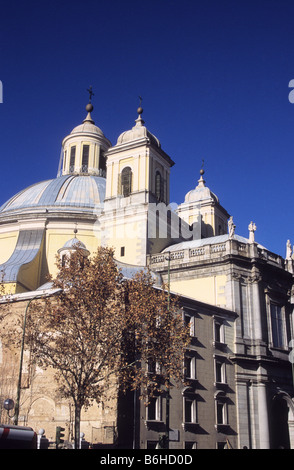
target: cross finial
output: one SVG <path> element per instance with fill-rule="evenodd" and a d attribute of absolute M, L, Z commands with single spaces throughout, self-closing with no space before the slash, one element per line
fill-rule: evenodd
<path fill-rule="evenodd" d="M 86 90 L 89 92 L 89 101 L 91 104 L 92 96 L 94 96 L 94 94 L 92 90 L 92 86 L 90 86 L 89 89 Z"/>
<path fill-rule="evenodd" d="M 143 109 L 141 105 L 142 103 L 142 98 L 143 97 L 139 96 L 140 104 L 137 110 L 138 113 L 140 118 L 141 118 L 141 114 L 143 113 Z"/>
<path fill-rule="evenodd" d="M 203 180 L 203 176 L 205 172 L 204 169 L 204 159 L 202 159 L 202 165 L 200 170 L 201 180 Z"/>

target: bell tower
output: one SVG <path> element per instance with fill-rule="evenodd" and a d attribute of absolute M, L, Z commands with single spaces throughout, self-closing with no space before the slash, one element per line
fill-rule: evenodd
<path fill-rule="evenodd" d="M 111 199 L 117 205 L 116 198 L 127 198 L 126 203 L 140 202 L 142 203 L 149 202 L 163 202 L 169 205 L 169 184 L 170 168 L 175 164 L 172 160 L 162 149 L 159 140 L 152 134 L 148 131 L 142 118 L 143 110 L 141 106 L 137 110 L 138 116 L 132 129 L 124 132 L 120 135 L 115 146 L 111 147 L 107 152 L 107 174 L 106 201 L 111 204 Z"/>
<path fill-rule="evenodd" d="M 174 163 L 170 157 L 164 152 L 158 139 L 148 131 L 142 118 L 143 110 L 141 106 L 137 110 L 138 116 L 132 129 L 124 132 L 120 135 L 115 146 L 109 148 L 106 153 L 107 163 L 107 172 L 106 193 L 104 205 L 104 212 L 101 219 L 106 239 L 111 246 L 115 247 L 115 257 L 120 261 L 138 265 L 146 265 L 146 255 L 153 251 L 157 252 L 169 243 L 171 239 L 151 240 L 148 234 L 148 226 L 150 222 L 150 209 L 160 204 L 164 207 L 169 206 L 169 188 L 170 170 Z"/>

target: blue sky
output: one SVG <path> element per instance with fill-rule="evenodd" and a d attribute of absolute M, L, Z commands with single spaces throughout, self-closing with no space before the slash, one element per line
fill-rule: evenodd
<path fill-rule="evenodd" d="M 294 242 L 293 194 L 294 106 L 289 100 L 289 83 L 294 77 L 294 0 L 123 0 L 66 0 L 34 1 L 2 0 L 0 12 L 0 79 L 3 85 L 3 102 L 0 106 L 1 203 L 32 183 L 56 177 L 62 138 L 84 119 L 88 85 L 93 85 L 94 120 L 114 145 L 120 133 L 133 127 L 140 94 L 143 98 L 143 117 L 149 130 L 158 137 L 163 148 L 176 163 L 171 172 L 171 202 L 182 203 L 188 191 L 196 186 L 201 165 L 204 158 L 206 183 L 219 198 L 221 203 L 234 218 L 237 234 L 248 236 L 248 224 L 252 220 L 257 224 L 256 241 L 284 257 L 287 238 Z"/>

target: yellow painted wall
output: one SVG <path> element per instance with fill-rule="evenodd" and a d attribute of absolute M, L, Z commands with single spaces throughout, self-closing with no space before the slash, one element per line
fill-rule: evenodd
<path fill-rule="evenodd" d="M 17 241 L 19 232 L 17 231 L 13 231 L 15 232 L 4 233 L 0 234 L 0 244 L 1 248 L 0 253 L 0 264 L 4 263 L 9 259 L 13 252 L 16 246 Z"/>
<path fill-rule="evenodd" d="M 16 289 L 17 287 L 16 283 L 7 283 L 3 284 L 4 291 L 4 295 L 11 294 L 12 294 L 16 293 Z M 25 291 L 24 289 L 23 291 Z"/>
<path fill-rule="evenodd" d="M 226 305 L 225 291 L 226 279 L 226 275 L 219 275 L 217 276 L 205 277 L 196 279 L 171 281 L 171 291 L 194 298 L 200 301 L 215 305 L 222 306 Z"/>
<path fill-rule="evenodd" d="M 146 225 L 140 221 L 126 220 L 124 224 L 121 224 L 119 220 L 114 219 L 111 225 L 106 230 L 103 245 L 114 248 L 115 252 L 114 256 L 117 260 L 125 263 L 139 265 L 144 263 L 146 258 Z M 124 247 L 124 256 L 121 256 L 121 248 Z"/>
<path fill-rule="evenodd" d="M 49 272 L 54 276 L 57 272 L 56 263 L 56 257 L 58 254 L 58 250 L 63 247 L 65 243 L 74 237 L 73 230 L 57 230 L 48 230 L 46 236 L 46 253 Z M 100 238 L 98 238 L 99 234 L 97 232 L 97 237 L 93 229 L 88 231 L 79 231 L 77 235 L 77 239 L 84 243 L 86 247 L 90 252 L 90 254 L 94 253 L 97 249 L 100 244 Z"/>

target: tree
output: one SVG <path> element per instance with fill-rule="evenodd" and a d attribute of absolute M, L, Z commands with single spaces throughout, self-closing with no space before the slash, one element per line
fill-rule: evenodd
<path fill-rule="evenodd" d="M 66 398 L 72 398 L 75 409 L 75 447 L 79 448 L 81 409 L 90 405 L 92 399 L 99 401 L 106 396 L 110 381 L 119 370 L 123 315 L 121 315 L 122 295 L 122 278 L 115 264 L 111 250 L 99 249 L 97 253 L 92 260 L 86 259 L 79 248 L 64 262 L 58 262 L 59 270 L 57 276 L 53 281 L 53 287 L 62 289 L 57 297 L 48 298 L 35 304 L 31 307 L 27 325 L 27 342 L 30 346 L 34 360 L 43 368 L 51 367 L 55 370 L 59 396 Z"/>
<path fill-rule="evenodd" d="M 169 389 L 172 381 L 179 383 L 183 381 L 183 364 L 184 352 L 190 341 L 189 328 L 184 325 L 182 314 L 177 298 L 169 295 L 169 289 L 155 287 L 153 277 L 149 271 L 140 271 L 128 283 L 125 290 L 125 315 L 127 326 L 124 341 L 123 353 L 129 357 L 124 361 L 130 365 L 121 371 L 121 383 L 128 388 L 140 390 L 141 397 L 149 398 L 156 392 L 162 391 L 161 384 Z"/>
<path fill-rule="evenodd" d="M 178 305 L 174 299 L 170 299 L 167 290 L 155 288 L 152 276 L 147 272 L 138 273 L 132 280 L 124 279 L 115 262 L 112 249 L 100 248 L 92 258 L 85 258 L 82 250 L 78 248 L 68 259 L 58 262 L 58 273 L 52 287 L 60 289 L 60 295 L 33 302 L 29 311 L 26 333 L 26 344 L 30 347 L 31 356 L 38 365 L 44 368 L 50 367 L 54 369 L 60 397 L 72 399 L 75 407 L 75 447 L 79 448 L 81 410 L 95 400 L 99 403 L 111 398 L 110 385 L 116 384 L 115 396 L 119 385 L 124 392 L 128 389 L 140 389 L 142 396 L 148 397 L 156 390 L 161 390 L 162 382 L 169 386 L 171 376 L 178 381 L 182 378 L 183 360 L 183 353 L 188 341 L 189 335 L 181 317 L 178 313 Z M 162 371 L 160 384 L 154 374 L 146 374 L 146 365 L 157 361 Z"/>

